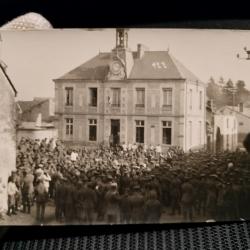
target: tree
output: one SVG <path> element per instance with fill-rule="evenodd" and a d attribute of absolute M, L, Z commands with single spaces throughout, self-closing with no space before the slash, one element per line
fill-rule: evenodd
<path fill-rule="evenodd" d="M 234 83 L 233 82 L 230 78 L 226 83 L 226 88 L 229 89 L 233 88 L 234 87 Z"/>
<path fill-rule="evenodd" d="M 225 84 L 224 78 L 222 77 L 220 77 L 218 83 L 219 85 L 224 86 Z"/>
<path fill-rule="evenodd" d="M 248 133 L 243 142 L 243 144 L 248 153 L 250 154 L 250 133 Z"/>
<path fill-rule="evenodd" d="M 237 90 L 240 91 L 245 90 L 245 82 L 241 80 L 238 80 L 236 83 Z"/>

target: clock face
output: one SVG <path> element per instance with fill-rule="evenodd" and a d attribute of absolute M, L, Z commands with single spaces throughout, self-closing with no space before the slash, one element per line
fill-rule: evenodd
<path fill-rule="evenodd" d="M 119 61 L 116 61 L 112 62 L 111 66 L 111 70 L 113 74 L 119 74 L 121 70 L 122 66 L 120 62 Z"/>

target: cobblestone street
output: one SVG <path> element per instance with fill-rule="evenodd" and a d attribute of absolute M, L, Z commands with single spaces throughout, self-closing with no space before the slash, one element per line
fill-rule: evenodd
<path fill-rule="evenodd" d="M 40 225 L 36 220 L 36 206 L 34 205 L 31 210 L 31 214 L 23 213 L 20 211 L 15 215 L 10 216 L 4 215 L 4 220 L 0 220 L 0 225 L 28 225 Z M 55 212 L 55 208 L 53 202 L 49 202 L 46 207 L 45 214 L 45 221 L 44 225 L 65 225 L 65 223 L 56 222 L 54 213 Z M 169 215 L 169 211 L 165 210 L 161 217 L 161 223 L 179 223 L 183 222 L 183 218 L 179 215 Z M 205 220 L 200 217 L 195 217 L 193 222 L 201 222 Z M 75 225 L 79 225 L 79 222 L 74 222 L 71 224 Z M 103 222 L 99 222 L 96 224 L 106 224 Z"/>

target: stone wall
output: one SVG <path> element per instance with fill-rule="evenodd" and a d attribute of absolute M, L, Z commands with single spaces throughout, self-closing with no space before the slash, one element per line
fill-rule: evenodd
<path fill-rule="evenodd" d="M 5 186 L 7 186 L 7 181 L 8 177 L 11 173 L 11 171 L 15 170 L 16 166 L 15 164 L 16 160 L 16 143 L 15 120 L 15 103 L 14 94 L 12 88 L 0 68 L 0 128 L 0 176 L 2 179 Z M 4 207 L 7 208 L 7 192 L 5 192 L 3 197 L 4 203 Z"/>

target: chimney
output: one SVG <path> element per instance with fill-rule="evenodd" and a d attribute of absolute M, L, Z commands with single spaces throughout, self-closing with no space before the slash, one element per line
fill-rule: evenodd
<path fill-rule="evenodd" d="M 244 110 L 244 105 L 241 101 L 241 103 L 239 103 L 239 112 L 243 112 Z"/>
<path fill-rule="evenodd" d="M 36 127 L 41 127 L 42 125 L 42 115 L 43 114 L 39 113 L 36 120 Z"/>
<path fill-rule="evenodd" d="M 137 47 L 137 58 L 140 59 L 143 57 L 145 50 L 145 46 L 142 44 L 138 44 Z"/>

